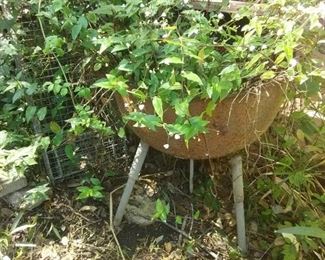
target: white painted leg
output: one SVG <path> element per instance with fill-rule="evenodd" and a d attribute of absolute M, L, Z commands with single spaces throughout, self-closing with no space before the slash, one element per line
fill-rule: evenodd
<path fill-rule="evenodd" d="M 193 192 L 193 185 L 194 169 L 194 160 L 192 159 L 190 159 L 190 170 L 189 185 L 189 190 L 192 195 Z"/>
<path fill-rule="evenodd" d="M 114 220 L 114 226 L 119 226 L 121 222 L 125 212 L 125 209 L 127 205 L 132 191 L 134 187 L 135 183 L 139 176 L 140 172 L 148 151 L 149 145 L 141 140 L 137 149 L 129 174 L 128 180 L 123 192 Z"/>
<path fill-rule="evenodd" d="M 232 174 L 233 188 L 234 199 L 236 216 L 237 228 L 238 246 L 241 252 L 244 254 L 247 252 L 246 238 L 245 227 L 244 202 L 243 176 L 242 171 L 242 159 L 240 155 L 233 157 L 230 161 Z"/>

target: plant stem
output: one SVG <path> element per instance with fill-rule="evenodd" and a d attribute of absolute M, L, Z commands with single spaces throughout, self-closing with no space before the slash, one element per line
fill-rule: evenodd
<path fill-rule="evenodd" d="M 127 183 L 122 195 L 114 220 L 114 226 L 119 226 L 121 222 L 132 191 L 135 183 L 139 176 L 139 174 L 145 159 L 148 151 L 149 145 L 141 140 L 133 160 L 128 179 Z"/>
<path fill-rule="evenodd" d="M 52 52 L 52 54 L 58 64 L 64 78 L 65 82 L 69 84 L 68 88 L 71 99 L 72 102 L 74 107 L 76 106 L 74 95 L 72 90 L 70 86 L 70 83 L 67 77 L 63 67 L 60 61 L 54 52 Z M 39 0 L 38 3 L 38 12 L 37 17 L 44 40 L 46 40 L 46 37 L 42 22 L 41 17 L 39 16 L 41 8 L 42 0 Z"/>
<path fill-rule="evenodd" d="M 125 258 L 121 247 L 117 237 L 114 229 L 113 218 L 113 193 L 122 188 L 125 185 L 121 185 L 123 186 L 120 186 L 111 192 L 110 193 L 110 199 L 109 203 L 110 207 L 110 228 L 113 235 L 113 237 L 118 247 L 120 254 L 122 258 L 122 260 L 125 260 Z"/>

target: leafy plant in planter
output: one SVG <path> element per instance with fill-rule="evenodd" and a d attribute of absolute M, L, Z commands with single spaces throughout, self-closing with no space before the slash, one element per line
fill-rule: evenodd
<path fill-rule="evenodd" d="M 126 120 L 132 123 L 135 132 L 156 148 L 183 157 L 199 158 L 212 155 L 219 156 L 233 151 L 252 141 L 269 126 L 281 105 L 282 93 L 278 86 L 286 86 L 288 81 L 305 92 L 311 83 L 324 76 L 324 72 L 314 68 L 311 53 L 320 39 L 323 26 L 321 22 L 321 9 L 323 5 L 318 1 L 313 1 L 308 4 L 302 4 L 297 1 L 273 1 L 258 8 L 248 6 L 241 9 L 227 21 L 223 12 L 216 11 L 208 13 L 192 9 L 185 1 L 127 1 L 119 5 L 107 5 L 108 14 L 113 20 L 113 32 L 98 41 L 102 52 L 106 50 L 113 54 L 119 62 L 118 66 L 108 74 L 106 79 L 96 83 L 96 86 L 118 92 L 121 97 L 117 100 Z M 211 132 L 215 135 L 226 136 L 221 149 L 212 152 L 213 146 L 221 146 L 218 142 L 209 147 L 211 136 L 204 138 Z M 151 143 L 147 134 L 158 128 L 165 130 L 152 136 Z M 198 154 L 192 149 L 194 142 L 196 151 L 200 139 L 205 139 Z M 231 130 L 231 118 L 238 123 Z M 236 147 L 230 143 L 242 138 Z M 177 147 L 184 151 L 185 145 L 190 153 L 178 151 Z M 246 96 L 247 100 L 245 106 L 235 104 L 242 103 Z M 241 132 L 241 127 L 246 130 L 239 135 L 232 132 Z M 245 25 L 237 26 L 245 20 L 249 21 Z M 252 121 L 247 127 L 247 121 Z"/>

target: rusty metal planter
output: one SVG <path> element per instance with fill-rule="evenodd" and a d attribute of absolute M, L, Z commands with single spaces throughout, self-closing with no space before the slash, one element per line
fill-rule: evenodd
<path fill-rule="evenodd" d="M 227 155 L 240 150 L 258 139 L 260 135 L 264 133 L 273 121 L 280 108 L 284 98 L 284 82 L 272 81 L 260 86 L 252 88 L 230 96 L 225 99 L 218 104 L 211 117 L 205 119 L 209 121 L 207 134 L 201 134 L 199 138 L 193 139 L 189 142 L 189 147 L 187 148 L 182 138 L 178 140 L 168 136 L 165 130 L 162 128 L 152 131 L 146 128 L 134 127 L 132 123 L 128 123 L 134 133 L 145 142 L 156 149 L 179 158 L 190 159 L 204 159 L 220 157 Z M 190 105 L 190 112 L 192 116 L 199 115 L 205 110 L 208 101 L 198 99 L 192 101 Z M 130 97 L 115 96 L 121 113 L 126 114 L 134 108 L 131 106 L 126 107 L 124 103 L 130 103 Z M 176 116 L 174 112 L 171 108 L 166 108 L 164 114 L 164 121 L 168 123 L 174 123 Z M 154 114 L 154 110 L 151 101 L 145 103 L 144 113 Z M 169 149 L 164 148 L 164 144 L 169 144 Z"/>

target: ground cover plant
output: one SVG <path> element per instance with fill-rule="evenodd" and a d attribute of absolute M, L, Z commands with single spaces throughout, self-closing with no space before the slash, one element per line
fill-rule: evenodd
<path fill-rule="evenodd" d="M 262 12 L 254 8 L 245 8 L 231 16 L 219 10 L 211 12 L 193 10 L 187 1 L 69 1 L 65 0 L 45 1 L 1 1 L 0 42 L 0 172 L 26 174 L 31 182 L 45 182 L 39 171 L 37 155 L 48 148 L 63 146 L 70 163 L 78 163 L 75 139 L 90 129 L 100 135 L 125 135 L 125 130 L 108 124 L 102 114 L 102 106 L 112 99 L 112 92 L 132 96 L 135 102 L 131 113 L 125 117 L 125 122 L 152 129 L 162 127 L 176 139 L 189 140 L 205 132 L 210 113 L 220 101 L 237 92 L 272 81 L 287 81 L 291 88 L 286 97 L 288 104 L 258 145 L 252 145 L 247 151 L 247 161 L 245 169 L 245 188 L 250 258 L 259 259 L 324 259 L 324 145 L 324 74 L 322 61 L 312 58 L 324 36 L 324 5 L 319 1 L 266 1 Z M 188 198 L 183 164 L 176 163 L 162 156 L 144 169 L 153 175 L 140 180 L 140 186 L 149 187 L 156 202 L 156 209 L 153 216 L 180 229 L 191 236 L 179 238 L 179 234 L 156 225 L 159 234 L 155 233 L 137 249 L 122 237 L 128 233 L 128 225 L 119 235 L 124 253 L 129 252 L 126 247 L 132 247 L 130 255 L 138 259 L 186 258 L 209 259 L 209 249 L 226 259 L 237 259 L 239 255 L 235 248 L 235 233 L 230 188 L 219 183 L 230 183 L 226 163 L 221 159 L 208 164 L 202 163 L 201 171 L 210 173 L 212 177 L 197 174 L 194 196 Z M 120 185 L 123 177 L 111 172 L 104 175 L 92 167 L 74 190 L 69 182 L 56 187 L 50 202 L 31 212 L 23 214 L 16 212 L 1 201 L 0 214 L 0 253 L 14 259 L 61 257 L 104 259 L 109 254 L 116 260 L 120 255 L 110 230 L 108 217 L 110 208 L 108 194 Z M 191 117 L 188 106 L 196 98 L 208 100 L 206 110 L 201 116 Z M 174 123 L 164 123 L 164 110 L 170 106 L 178 116 Z M 61 122 L 55 119 L 67 102 L 71 107 L 67 121 Z M 35 101 L 44 94 L 53 96 L 54 105 L 40 104 Z M 145 101 L 152 99 L 155 114 L 144 113 Z M 47 130 L 40 134 L 35 124 Z M 171 178 L 168 173 L 171 169 L 176 173 Z M 162 177 L 157 173 L 159 168 L 163 169 Z M 47 68 L 54 68 L 49 77 Z M 36 249 L 26 246 L 35 243 Z M 160 231 L 165 236 L 159 241 Z"/>

